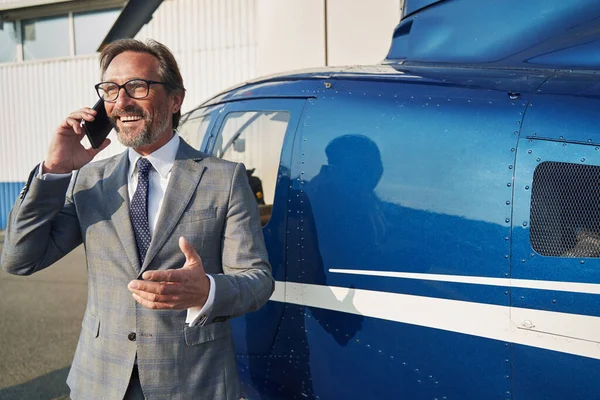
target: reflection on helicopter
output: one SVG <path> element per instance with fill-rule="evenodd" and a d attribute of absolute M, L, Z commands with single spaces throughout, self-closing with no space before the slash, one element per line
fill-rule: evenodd
<path fill-rule="evenodd" d="M 253 192 L 258 205 L 265 205 L 263 191 L 262 182 L 259 178 L 253 175 L 255 168 L 246 170 L 250 186 Z"/>
<path fill-rule="evenodd" d="M 248 179 L 250 186 L 258 205 L 260 216 L 261 221 L 261 225 L 264 226 L 268 223 L 272 214 L 272 204 L 265 204 L 263 187 L 261 179 L 258 177 L 253 175 L 256 169 L 253 168 L 246 171 Z"/>
<path fill-rule="evenodd" d="M 322 166 L 320 171 L 309 183 L 307 190 L 313 209 L 325 265 L 331 268 L 342 265 L 347 268 L 362 268 L 382 253 L 382 248 L 386 243 L 386 227 L 381 202 L 374 191 L 383 174 L 383 169 L 380 152 L 375 143 L 365 135 L 347 134 L 330 141 L 325 150 L 328 164 Z M 348 247 L 364 249 L 359 256 L 345 251 Z M 339 231 L 345 232 L 345 237 L 341 241 Z"/>

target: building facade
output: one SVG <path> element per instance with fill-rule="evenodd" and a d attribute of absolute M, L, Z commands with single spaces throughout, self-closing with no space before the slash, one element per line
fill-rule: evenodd
<path fill-rule="evenodd" d="M 164 0 L 154 12 L 151 19 L 136 35 L 137 39 L 153 38 L 167 45 L 174 53 L 179 63 L 187 91 L 182 111 L 191 110 L 208 98 L 229 87 L 260 76 L 288 70 L 338 65 L 373 64 L 385 59 L 393 32 L 400 19 L 403 0 Z M 44 158 L 55 128 L 71 111 L 93 104 L 97 98 L 93 85 L 99 81 L 98 55 L 96 51 L 128 2 L 122 0 L 0 0 L 0 119 L 2 126 L 0 133 L 0 229 L 4 229 L 9 211 L 31 169 Z M 97 157 L 104 158 L 124 151 L 112 132 L 113 144 Z"/>

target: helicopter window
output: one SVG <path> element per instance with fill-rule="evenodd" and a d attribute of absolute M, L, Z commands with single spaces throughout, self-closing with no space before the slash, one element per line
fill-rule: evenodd
<path fill-rule="evenodd" d="M 200 117 L 187 120 L 178 130 L 179 135 L 189 144 L 195 149 L 200 149 L 201 144 L 205 134 L 210 124 L 210 114 Z"/>
<path fill-rule="evenodd" d="M 225 118 L 221 131 L 216 140 L 213 152 L 217 157 L 236 162 L 241 162 L 246 166 L 248 178 L 260 211 L 262 225 L 265 226 L 269 221 L 272 211 L 279 164 L 285 134 L 290 118 L 290 113 L 283 111 L 248 111 L 229 113 Z"/>
<path fill-rule="evenodd" d="M 533 249 L 544 256 L 568 257 L 600 257 L 600 166 L 585 165 L 560 162 L 542 162 L 535 168 L 532 185 L 530 241 Z"/>

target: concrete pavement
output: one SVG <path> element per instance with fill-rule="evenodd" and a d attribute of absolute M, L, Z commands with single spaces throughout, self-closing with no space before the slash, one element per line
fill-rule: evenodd
<path fill-rule="evenodd" d="M 0 400 L 34 400 L 38 399 L 51 400 L 61 400 L 68 399 L 69 390 L 65 382 L 76 346 L 87 299 L 87 273 L 83 247 L 80 246 L 50 268 L 26 277 L 14 276 L 0 270 Z M 0 251 L 4 240 L 4 232 L 0 230 Z"/>

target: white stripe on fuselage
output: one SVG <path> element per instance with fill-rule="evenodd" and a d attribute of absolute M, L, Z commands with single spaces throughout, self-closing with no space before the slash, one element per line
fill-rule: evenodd
<path fill-rule="evenodd" d="M 285 303 L 322 308 L 330 310 L 454 332 L 519 344 L 593 358 L 600 359 L 600 344 L 595 341 L 600 340 L 600 317 L 538 310 L 471 302 L 341 287 L 327 286 L 278 281 L 271 300 Z M 527 329 L 517 325 L 525 322 L 531 322 L 531 327 Z"/>
<path fill-rule="evenodd" d="M 523 288 L 572 292 L 592 294 L 600 294 L 600 284 L 554 281 L 529 280 L 505 278 L 495 278 L 475 276 L 453 275 L 434 274 L 412 273 L 408 273 L 385 271 L 361 270 L 330 269 L 329 272 L 334 273 L 396 278 L 426 280 L 433 281 L 461 283 L 495 286 Z"/>

